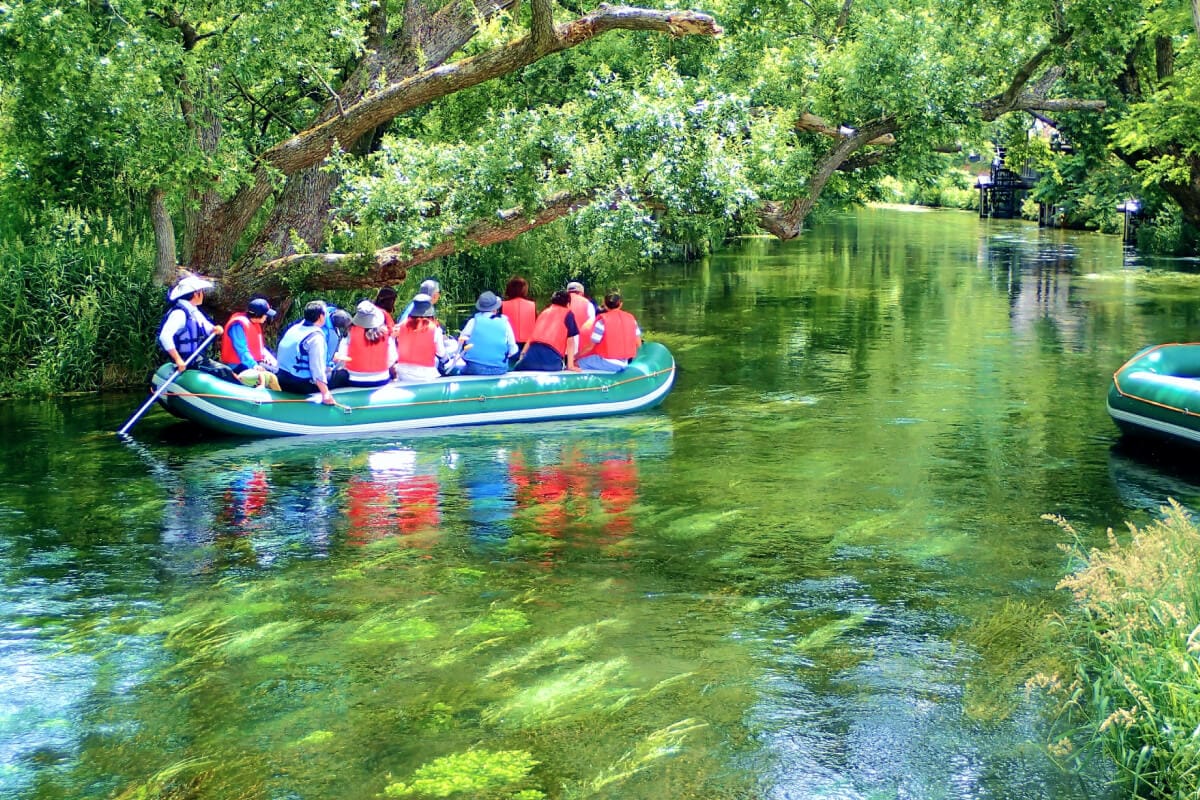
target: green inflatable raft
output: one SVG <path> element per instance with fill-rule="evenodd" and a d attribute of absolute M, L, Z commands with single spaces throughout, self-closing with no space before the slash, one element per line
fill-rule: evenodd
<path fill-rule="evenodd" d="M 582 372 L 512 372 L 499 376 L 457 376 L 426 383 L 393 383 L 377 388 L 345 388 L 332 391 L 337 405 L 321 405 L 319 395 L 301 396 L 233 384 L 198 370 L 188 370 L 171 383 L 159 400 L 170 413 L 216 431 L 247 436 L 281 436 L 315 434 L 364 434 L 409 429 L 601 417 L 640 411 L 658 405 L 674 385 L 675 363 L 669 351 L 659 343 L 645 342 L 630 365 L 620 373 Z M 169 364 L 161 366 L 151 380 L 157 390 L 175 370 Z"/>
<path fill-rule="evenodd" d="M 1127 434 L 1146 436 L 1200 446 L 1200 343 L 1172 343 L 1148 347 L 1138 352 L 1114 373 L 1107 400 L 1108 412 L 1116 424 Z"/>

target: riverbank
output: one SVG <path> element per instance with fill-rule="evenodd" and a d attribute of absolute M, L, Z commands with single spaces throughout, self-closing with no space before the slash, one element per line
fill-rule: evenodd
<path fill-rule="evenodd" d="M 1048 516 L 1073 538 L 1072 552 L 1077 568 L 1058 585 L 1074 594 L 1074 606 L 1060 617 L 1077 670 L 1074 676 L 1037 676 L 1030 684 L 1048 689 L 1061 705 L 1065 721 L 1074 728 L 1074 739 L 1083 745 L 1100 747 L 1118 767 L 1132 797 L 1195 798 L 1200 796 L 1200 531 L 1190 513 L 1172 499 L 1160 519 L 1142 527 L 1129 526 L 1128 538 L 1108 530 L 1108 549 L 1084 547 L 1076 530 L 1063 518 Z M 1058 756 L 1069 759 L 1073 748 L 1060 741 Z"/>

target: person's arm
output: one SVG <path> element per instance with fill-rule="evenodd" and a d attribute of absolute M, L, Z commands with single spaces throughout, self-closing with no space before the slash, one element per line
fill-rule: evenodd
<path fill-rule="evenodd" d="M 387 360 L 389 371 L 398 361 L 398 350 L 396 340 L 390 336 L 388 338 L 388 351 Z"/>
<path fill-rule="evenodd" d="M 249 349 L 243 325 L 237 324 L 230 327 L 226 334 L 229 338 L 238 357 L 240 364 L 246 365 L 250 365 L 250 368 L 257 368 L 258 363 L 251 353 Z"/>
<path fill-rule="evenodd" d="M 518 349 L 513 329 L 510 321 L 505 317 L 504 319 L 506 331 L 506 359 L 510 359 L 517 353 Z"/>
<path fill-rule="evenodd" d="M 182 309 L 178 308 L 168 314 L 159 333 L 159 343 L 166 354 L 174 363 L 178 372 L 183 372 L 186 368 L 184 360 L 179 354 L 176 349 L 174 338 L 186 323 L 186 316 Z"/>
<path fill-rule="evenodd" d="M 320 393 L 324 404 L 331 405 L 335 402 L 327 384 L 326 359 L 326 350 L 323 332 L 319 331 L 317 335 L 311 335 L 306 339 L 309 362 L 309 367 L 313 383 Z"/>
<path fill-rule="evenodd" d="M 434 325 L 433 332 L 435 343 L 435 352 L 438 359 L 445 359 L 448 354 L 445 342 L 445 335 L 444 331 L 440 325 Z"/>
<path fill-rule="evenodd" d="M 584 343 L 578 355 L 581 357 L 591 353 L 603 338 L 605 330 L 603 319 L 598 319 L 595 323 L 588 341 Z"/>
<path fill-rule="evenodd" d="M 575 363 L 575 357 L 578 346 L 578 336 L 573 336 L 568 339 L 566 347 L 566 369 L 570 371 L 576 371 L 578 368 Z"/>
<path fill-rule="evenodd" d="M 577 369 L 575 365 L 575 357 L 579 347 L 579 329 L 573 314 L 569 313 L 564 318 L 564 323 L 567 329 L 568 337 L 565 356 L 567 369 L 573 371 Z"/>
<path fill-rule="evenodd" d="M 469 340 L 474 331 L 475 323 L 475 318 L 473 315 L 465 324 L 462 329 L 458 338 L 460 348 Z"/>

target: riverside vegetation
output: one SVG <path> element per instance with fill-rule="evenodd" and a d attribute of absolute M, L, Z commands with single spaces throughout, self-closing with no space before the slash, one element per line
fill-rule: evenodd
<path fill-rule="evenodd" d="M 1173 500 L 1160 519 L 1144 527 L 1128 526 L 1129 540 L 1123 543 L 1110 528 L 1108 549 L 1081 548 L 1077 532 L 1061 517 L 1049 517 L 1073 538 L 1075 544 L 1068 547 L 1077 568 L 1059 586 L 1073 593 L 1074 606 L 1054 619 L 1053 626 L 1068 634 L 1070 660 L 1074 662 L 1064 673 L 1035 675 L 1027 685 L 1049 692 L 1061 706 L 1064 737 L 1050 749 L 1057 757 L 1070 762 L 1077 743 L 1101 747 L 1115 762 L 1133 797 L 1190 798 L 1200 797 L 1200 532 L 1193 517 Z"/>

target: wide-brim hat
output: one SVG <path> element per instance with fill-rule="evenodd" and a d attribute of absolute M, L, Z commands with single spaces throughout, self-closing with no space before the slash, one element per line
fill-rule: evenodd
<path fill-rule="evenodd" d="M 170 301 L 175 301 L 181 298 L 188 297 L 198 291 L 206 291 L 214 287 L 213 282 L 203 277 L 196 275 L 189 275 L 179 280 L 176 284 L 170 291 L 168 296 Z"/>
<path fill-rule="evenodd" d="M 435 313 L 431 296 L 422 293 L 415 296 L 412 302 L 412 307 L 409 313 L 409 317 L 415 318 L 434 317 Z"/>
<path fill-rule="evenodd" d="M 363 300 L 357 305 L 355 314 L 351 320 L 351 324 L 370 330 L 382 326 L 385 320 L 383 312 L 373 303 L 367 300 Z"/>
<path fill-rule="evenodd" d="M 501 308 L 501 301 L 497 295 L 490 291 L 485 291 L 479 295 L 475 308 L 481 312 L 494 312 Z"/>

